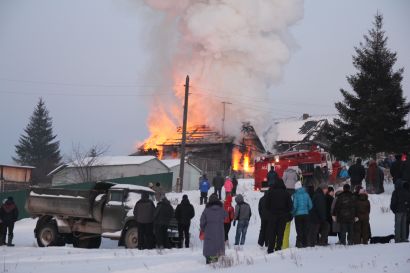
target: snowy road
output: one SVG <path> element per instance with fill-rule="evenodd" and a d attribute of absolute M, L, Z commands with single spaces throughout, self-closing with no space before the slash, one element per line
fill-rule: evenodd
<path fill-rule="evenodd" d="M 33 235 L 35 220 L 27 219 L 19 221 L 16 225 L 15 236 L 16 248 L 0 247 L 0 272 L 44 273 L 119 272 L 123 273 L 140 272 L 158 272 L 162 273 L 185 272 L 208 272 L 212 270 L 221 270 L 238 273 L 253 271 L 254 272 L 289 272 L 336 273 L 359 272 L 364 273 L 389 272 L 410 272 L 410 244 L 364 245 L 346 247 L 340 246 L 319 247 L 304 249 L 291 248 L 268 256 L 265 250 L 256 245 L 259 226 L 259 220 L 257 216 L 257 204 L 261 194 L 252 190 L 252 180 L 242 180 L 238 191 L 245 194 L 245 198 L 251 205 L 254 213 L 249 228 L 245 249 L 237 251 L 232 248 L 227 250 L 227 258 L 225 263 L 219 264 L 217 268 L 205 265 L 201 247 L 201 243 L 198 239 L 198 221 L 203 208 L 199 207 L 199 194 L 195 191 L 188 194 L 196 209 L 197 214 L 192 224 L 192 247 L 188 249 L 175 249 L 159 252 L 155 250 L 146 251 L 132 250 L 116 247 L 116 241 L 104 240 L 101 249 L 94 250 L 77 249 L 70 246 L 62 247 L 38 248 Z M 374 235 L 387 235 L 393 233 L 394 218 L 392 212 L 382 212 L 389 206 L 391 188 L 387 187 L 388 193 L 378 196 L 370 196 L 372 207 L 371 219 L 372 231 Z M 181 199 L 181 194 L 172 193 L 168 197 L 175 202 Z M 290 244 L 294 245 L 295 235 L 294 227 L 292 227 Z M 230 241 L 234 236 L 234 231 L 230 232 Z M 331 237 L 330 242 L 335 242 L 335 238 Z"/>

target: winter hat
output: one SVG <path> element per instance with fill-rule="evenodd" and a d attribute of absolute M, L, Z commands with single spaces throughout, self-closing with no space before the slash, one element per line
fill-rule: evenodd
<path fill-rule="evenodd" d="M 299 181 L 295 183 L 295 190 L 302 188 L 302 183 Z"/>
<path fill-rule="evenodd" d="M 13 197 L 11 196 L 10 195 L 7 199 L 7 201 L 12 202 L 14 201 Z"/>
<path fill-rule="evenodd" d="M 242 203 L 244 202 L 244 198 L 243 195 L 240 194 L 235 197 L 235 201 L 237 204 Z"/>
<path fill-rule="evenodd" d="M 214 193 L 210 195 L 209 199 L 209 203 L 219 202 L 217 201 L 219 201 L 218 196 Z"/>
<path fill-rule="evenodd" d="M 188 197 L 185 193 L 182 197 L 182 200 L 188 200 Z"/>
<path fill-rule="evenodd" d="M 322 183 L 317 187 L 319 188 L 323 190 L 323 189 L 327 189 L 328 187 L 326 183 Z"/>
<path fill-rule="evenodd" d="M 149 182 L 148 187 L 151 188 L 155 185 L 151 182 Z"/>
<path fill-rule="evenodd" d="M 343 191 L 350 191 L 351 187 L 349 184 L 345 184 L 344 186 L 343 184 Z"/>

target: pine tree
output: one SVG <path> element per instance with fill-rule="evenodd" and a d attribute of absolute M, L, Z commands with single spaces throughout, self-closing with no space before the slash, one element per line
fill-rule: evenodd
<path fill-rule="evenodd" d="M 59 148 L 59 142 L 55 141 L 56 137 L 53 133 L 52 124 L 52 120 L 42 98 L 41 97 L 30 119 L 29 123 L 25 129 L 24 134 L 20 136 L 19 143 L 15 146 L 15 150 L 17 157 L 13 158 L 16 163 L 23 165 L 28 165 L 36 167 L 33 172 L 32 178 L 33 184 L 44 183 L 48 183 L 52 180 L 46 175 L 60 164 L 61 158 Z"/>
<path fill-rule="evenodd" d="M 397 70 L 393 69 L 397 59 L 397 53 L 387 49 L 387 38 L 383 29 L 383 18 L 381 14 L 375 15 L 374 27 L 364 37 L 365 43 L 355 48 L 356 55 L 353 56 L 353 65 L 357 69 L 357 73 L 346 78 L 354 92 L 350 93 L 344 89 L 340 90 L 345 100 L 335 104 L 339 116 L 330 128 L 328 137 L 332 141 L 331 150 L 338 157 L 344 159 L 351 155 L 366 157 L 375 155 L 380 152 L 401 152 L 409 143 L 410 132 L 406 127 L 406 116 L 410 110 L 410 105 L 403 96 L 402 83 L 403 68 Z"/>

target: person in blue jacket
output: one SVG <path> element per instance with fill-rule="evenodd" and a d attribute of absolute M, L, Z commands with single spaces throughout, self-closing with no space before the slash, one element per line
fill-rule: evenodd
<path fill-rule="evenodd" d="M 210 188 L 211 187 L 206 175 L 205 173 L 200 180 L 199 186 L 200 194 L 200 203 L 201 205 L 205 203 L 206 204 L 207 204 L 208 198 L 208 192 Z"/>
<path fill-rule="evenodd" d="M 311 199 L 309 195 L 303 187 L 299 180 L 295 185 L 295 192 L 292 197 L 293 197 L 293 210 L 292 212 L 295 219 L 296 233 L 297 231 L 296 247 L 300 248 L 307 247 L 307 243 L 309 216 L 309 212 L 312 208 L 312 203 Z"/>

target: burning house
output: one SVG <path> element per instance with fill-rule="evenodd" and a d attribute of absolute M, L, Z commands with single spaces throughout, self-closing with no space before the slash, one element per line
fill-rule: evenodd
<path fill-rule="evenodd" d="M 244 123 L 242 127 L 241 138 L 236 138 L 232 136 L 225 136 L 205 125 L 193 126 L 188 127 L 186 141 L 186 155 L 187 161 L 195 165 L 211 178 L 216 175 L 216 171 L 220 171 L 225 175 L 235 172 L 241 175 L 250 175 L 253 171 L 253 163 L 256 156 L 265 152 L 265 148 L 252 126 L 248 123 Z M 169 138 L 162 143 L 156 143 L 159 150 L 159 156 L 164 159 L 180 158 L 180 154 L 182 134 L 182 129 L 179 127 L 173 137 Z"/>

